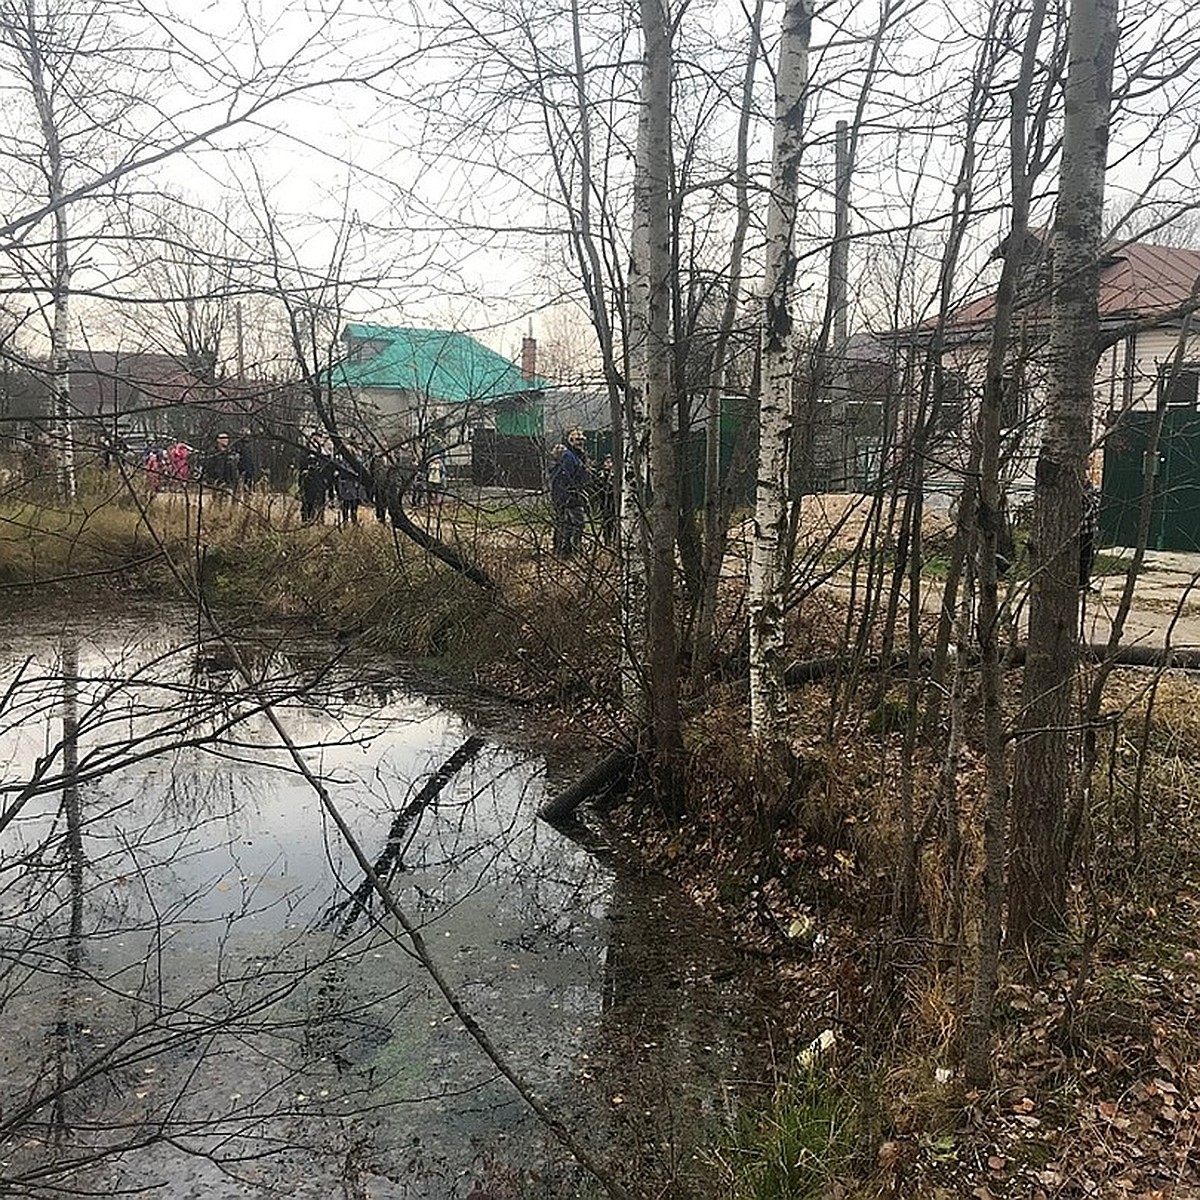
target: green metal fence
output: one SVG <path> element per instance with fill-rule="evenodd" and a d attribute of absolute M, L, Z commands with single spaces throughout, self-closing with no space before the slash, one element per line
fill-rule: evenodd
<path fill-rule="evenodd" d="M 1191 408 L 1168 408 L 1163 416 L 1153 483 L 1149 549 L 1176 551 L 1200 551 L 1200 414 Z M 1150 412 L 1125 413 L 1105 443 L 1102 494 L 1099 528 L 1102 545 L 1133 546 L 1136 540 L 1143 485 L 1145 457 L 1157 414 Z"/>

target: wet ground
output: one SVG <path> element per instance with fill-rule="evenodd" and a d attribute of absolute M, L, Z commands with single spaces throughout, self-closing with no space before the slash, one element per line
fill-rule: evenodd
<path fill-rule="evenodd" d="M 259 692 L 248 692 L 227 649 L 181 624 L 136 617 L 30 622 L 1 636 L 0 769 L 4 805 L 0 844 L 0 995 L 5 1023 L 0 1050 L 0 1195 L 51 1195 L 64 1186 L 177 1197 L 520 1197 L 598 1195 L 589 1179 L 545 1133 L 451 1015 L 390 919 L 380 916 L 357 865 L 260 710 L 264 694 L 435 952 L 444 971 L 510 1061 L 629 1185 L 673 1195 L 704 1194 L 702 1147 L 720 1132 L 733 1092 L 758 1073 L 755 1047 L 766 1042 L 736 956 L 677 890 L 637 871 L 595 831 L 565 835 L 535 820 L 541 798 L 573 777 L 580 764 L 513 738 L 511 714 L 475 710 L 469 718 L 420 696 L 387 662 L 330 658 L 326 648 L 257 630 L 236 642 Z"/>

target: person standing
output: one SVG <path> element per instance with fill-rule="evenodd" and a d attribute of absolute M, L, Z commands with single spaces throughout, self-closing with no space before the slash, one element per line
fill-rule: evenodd
<path fill-rule="evenodd" d="M 238 458 L 238 470 L 240 486 L 247 492 L 253 491 L 259 475 L 259 462 L 252 432 L 249 428 L 243 428 L 240 432 L 238 441 L 235 448 Z"/>
<path fill-rule="evenodd" d="M 388 520 L 391 507 L 390 492 L 395 483 L 391 451 L 385 447 L 379 450 L 370 458 L 369 473 L 371 481 L 370 494 L 373 501 L 375 514 L 377 522 L 384 523 Z"/>
<path fill-rule="evenodd" d="M 554 509 L 554 552 L 563 557 L 570 557 L 582 548 L 585 496 L 588 478 L 588 470 L 583 432 L 575 428 L 568 436 L 567 445 L 555 447 L 555 462 L 550 473 L 551 498 Z"/>
<path fill-rule="evenodd" d="M 326 454 L 320 437 L 315 435 L 309 441 L 304 461 L 300 468 L 298 480 L 301 502 L 301 519 L 304 524 L 318 523 L 322 518 L 327 500 L 331 498 L 334 488 L 332 462 Z"/>
<path fill-rule="evenodd" d="M 430 508 L 440 508 L 444 489 L 444 465 L 441 450 L 435 447 L 430 454 L 427 461 L 425 471 L 425 496 L 426 502 Z"/>
<path fill-rule="evenodd" d="M 164 478 L 168 470 L 167 451 L 154 443 L 147 448 L 145 460 L 145 469 L 147 474 L 148 492 L 149 498 L 153 498 L 161 490 Z"/>
<path fill-rule="evenodd" d="M 230 434 L 222 430 L 216 436 L 214 448 L 204 459 L 201 477 L 204 484 L 220 494 L 231 495 L 237 486 L 239 479 L 238 454 L 231 446 Z"/>
<path fill-rule="evenodd" d="M 337 457 L 334 463 L 336 492 L 339 503 L 339 525 L 344 526 L 349 524 L 358 525 L 358 509 L 363 497 L 364 491 L 356 463 L 361 462 L 361 457 L 354 447 L 348 445 Z"/>
<path fill-rule="evenodd" d="M 173 479 L 186 486 L 190 479 L 190 448 L 184 441 L 178 441 L 173 444 L 168 452 L 170 467 L 170 473 Z"/>

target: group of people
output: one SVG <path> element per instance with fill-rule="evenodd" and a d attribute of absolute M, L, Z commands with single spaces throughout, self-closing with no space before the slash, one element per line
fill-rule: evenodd
<path fill-rule="evenodd" d="M 302 523 L 321 523 L 328 505 L 336 506 L 339 526 L 359 524 L 359 509 L 364 505 L 372 505 L 377 520 L 382 523 L 392 517 L 405 494 L 411 495 L 415 503 L 440 508 L 444 487 L 444 465 L 440 449 L 432 449 L 418 465 L 408 452 L 382 450 L 368 455 L 354 442 L 342 442 L 339 448 L 323 435 L 315 434 L 310 437 L 298 477 Z"/>
<path fill-rule="evenodd" d="M 594 468 L 587 453 L 584 435 L 581 429 L 572 429 L 565 442 L 554 446 L 549 474 L 550 495 L 554 512 L 553 552 L 560 557 L 571 557 L 581 551 L 588 512 L 599 519 L 601 537 L 605 544 L 612 544 L 616 537 L 616 494 L 612 455 L 606 455 L 598 469 Z"/>
<path fill-rule="evenodd" d="M 444 461 L 441 446 L 432 446 L 419 465 L 408 451 L 366 453 L 350 439 L 336 443 L 321 433 L 309 436 L 297 478 L 302 521 L 308 524 L 322 521 L 327 507 L 336 506 L 339 525 L 358 525 L 361 506 L 372 505 L 380 523 L 389 519 L 402 495 L 409 495 L 416 504 L 440 507 L 444 489 Z M 196 481 L 220 497 L 251 493 L 260 479 L 260 460 L 251 431 L 244 428 L 236 439 L 225 429 L 217 433 L 209 450 L 201 452 L 182 440 L 152 442 L 137 456 L 122 439 L 105 446 L 105 466 L 125 461 L 141 467 L 151 496 L 166 487 L 184 487 Z"/>
<path fill-rule="evenodd" d="M 444 461 L 441 449 L 433 446 L 418 463 L 409 452 L 381 450 L 368 455 L 352 440 L 333 440 L 319 432 L 309 436 L 297 478 L 302 523 L 321 523 L 328 507 L 335 506 L 339 526 L 359 525 L 361 507 L 371 505 L 378 521 L 387 522 L 406 495 L 416 504 L 439 509 L 444 492 Z M 575 428 L 553 449 L 549 475 L 549 489 L 554 512 L 553 552 L 563 558 L 580 553 L 590 515 L 602 540 L 608 546 L 616 541 L 617 504 L 612 455 L 605 455 L 597 468 L 589 457 L 583 432 Z M 251 431 L 244 428 L 236 441 L 228 431 L 217 432 L 211 449 L 202 454 L 182 440 L 167 444 L 150 444 L 141 457 L 152 494 L 169 482 L 183 486 L 194 480 L 222 496 L 253 491 L 261 471 Z"/>
<path fill-rule="evenodd" d="M 259 465 L 250 430 L 243 429 L 236 443 L 228 432 L 222 431 L 216 435 L 213 446 L 202 455 L 183 440 L 167 443 L 151 443 L 142 452 L 140 464 L 146 475 L 149 492 L 154 495 L 165 486 L 185 486 L 195 480 L 212 489 L 229 494 L 239 490 L 250 491 L 255 487 L 259 476 Z M 110 456 L 106 454 L 106 464 L 110 463 Z"/>
<path fill-rule="evenodd" d="M 320 522 L 328 504 L 336 505 L 339 525 L 357 525 L 359 521 L 359 508 L 374 499 L 371 474 L 365 470 L 365 461 L 358 447 L 351 443 L 345 443 L 340 451 L 335 449 L 329 440 L 320 435 L 310 437 L 298 477 L 302 523 L 309 524 Z"/>
<path fill-rule="evenodd" d="M 168 446 L 149 445 L 143 453 L 143 468 L 147 475 L 149 490 L 152 494 L 158 492 L 165 484 L 174 483 L 185 484 L 189 482 L 192 476 L 192 447 L 181 440 Z"/>
<path fill-rule="evenodd" d="M 233 441 L 229 432 L 223 431 L 217 433 L 213 449 L 205 455 L 201 463 L 201 481 L 212 487 L 217 487 L 231 493 L 239 489 L 247 491 L 253 490 L 259 478 L 259 464 L 250 429 L 243 429 L 237 441 Z"/>

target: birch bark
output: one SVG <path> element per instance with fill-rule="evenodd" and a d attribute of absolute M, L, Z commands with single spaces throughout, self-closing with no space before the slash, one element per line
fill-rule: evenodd
<path fill-rule="evenodd" d="M 18 49 L 25 65 L 45 150 L 45 171 L 48 203 L 53 212 L 52 258 L 50 287 L 52 307 L 50 384 L 57 480 L 60 499 L 70 502 L 76 497 L 76 483 L 69 374 L 69 340 L 71 264 L 69 251 L 64 158 L 51 88 L 47 82 L 42 43 L 34 0 L 24 0 L 22 29 Z"/>
<path fill-rule="evenodd" d="M 672 263 L 669 209 L 671 190 L 670 118 L 671 108 L 671 36 L 668 16 L 660 0 L 640 0 L 643 41 L 643 76 L 634 185 L 634 223 L 630 272 L 630 398 L 622 524 L 627 609 L 624 615 L 627 631 L 636 631 L 644 618 L 646 639 L 643 717 L 649 715 L 657 763 L 668 767 L 681 746 L 676 655 L 674 587 L 678 502 L 672 422 L 671 353 L 670 347 Z M 648 468 L 648 488 L 641 464 Z"/>
<path fill-rule="evenodd" d="M 803 133 L 814 0 L 787 0 L 782 25 L 776 86 L 771 185 L 767 221 L 762 340 L 762 387 L 759 409 L 759 444 L 754 531 L 749 584 L 750 690 L 751 734 L 760 750 L 776 745 L 783 738 L 786 715 L 783 563 L 786 552 L 793 406 L 792 399 L 794 369 L 792 291 L 797 263 L 793 242 L 796 222 L 799 168 L 803 153 Z"/>

